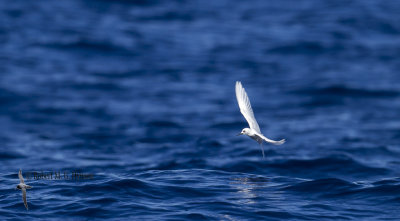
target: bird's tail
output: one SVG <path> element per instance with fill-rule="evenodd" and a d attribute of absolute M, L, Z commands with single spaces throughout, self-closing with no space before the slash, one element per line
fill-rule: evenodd
<path fill-rule="evenodd" d="M 263 145 L 262 139 L 261 142 L 259 142 L 262 153 L 263 157 L 264 160 L 265 157 Z"/>
<path fill-rule="evenodd" d="M 33 186 L 26 185 L 26 189 L 31 189 L 32 187 Z"/>

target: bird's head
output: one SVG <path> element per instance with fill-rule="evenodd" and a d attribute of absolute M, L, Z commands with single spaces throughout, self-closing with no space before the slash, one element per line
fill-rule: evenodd
<path fill-rule="evenodd" d="M 16 187 L 16 189 L 21 189 L 21 187 L 19 183 Z"/>
<path fill-rule="evenodd" d="M 250 129 L 248 128 L 244 128 L 237 136 L 245 134 L 248 135 L 250 133 Z"/>

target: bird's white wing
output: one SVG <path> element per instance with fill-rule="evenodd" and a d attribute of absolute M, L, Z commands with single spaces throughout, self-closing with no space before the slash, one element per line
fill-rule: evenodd
<path fill-rule="evenodd" d="M 259 136 L 265 141 L 272 144 L 277 145 L 281 145 L 287 141 L 284 139 L 278 141 L 274 140 L 272 140 L 268 138 L 261 134 L 258 134 L 258 136 Z"/>
<path fill-rule="evenodd" d="M 248 123 L 251 129 L 252 129 L 258 133 L 262 134 L 261 133 L 259 126 L 256 120 L 247 94 L 240 81 L 236 82 L 235 90 L 238 103 L 240 110 L 240 111 Z"/>
<path fill-rule="evenodd" d="M 21 169 L 20 168 L 18 176 L 20 180 L 21 183 L 24 183 L 24 179 L 23 178 Z"/>
<path fill-rule="evenodd" d="M 27 210 L 28 210 L 28 206 L 26 198 L 26 189 L 24 188 L 22 188 L 22 196 L 24 204 Z"/>

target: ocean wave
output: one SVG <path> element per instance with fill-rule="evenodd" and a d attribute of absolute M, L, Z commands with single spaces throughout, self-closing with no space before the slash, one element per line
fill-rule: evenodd
<path fill-rule="evenodd" d="M 341 85 L 333 85 L 319 88 L 310 88 L 299 90 L 294 91 L 294 93 L 299 94 L 313 95 L 320 96 L 342 97 L 363 98 L 397 98 L 400 94 L 397 90 L 374 89 L 358 88 L 353 88 Z"/>

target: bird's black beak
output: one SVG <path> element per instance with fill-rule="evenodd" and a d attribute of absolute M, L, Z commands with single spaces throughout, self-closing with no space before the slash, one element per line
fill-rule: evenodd
<path fill-rule="evenodd" d="M 243 134 L 241 133 L 240 133 L 235 136 L 239 136 Z"/>

